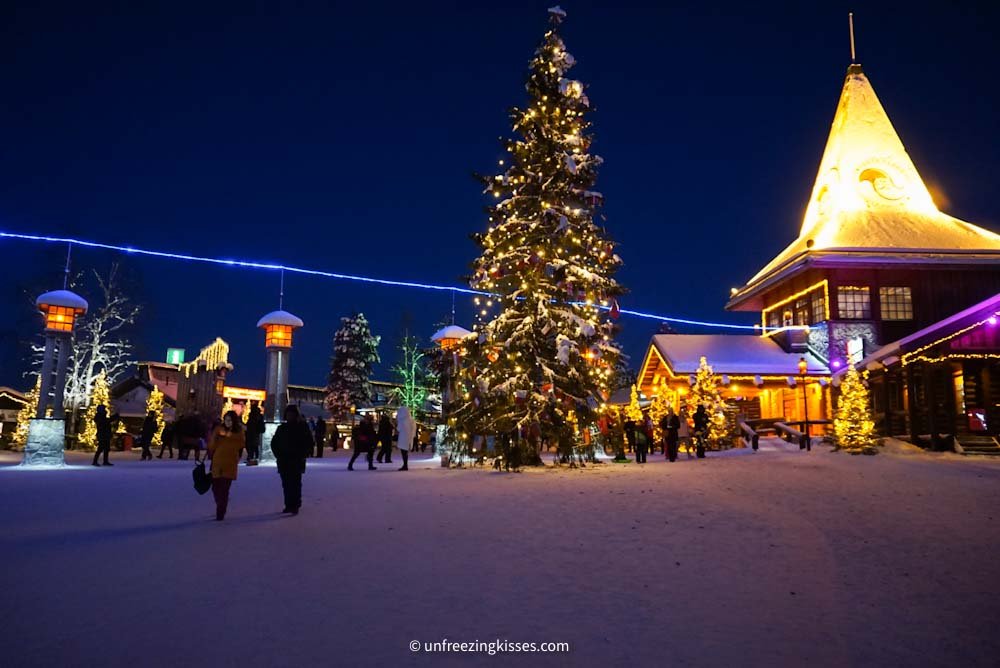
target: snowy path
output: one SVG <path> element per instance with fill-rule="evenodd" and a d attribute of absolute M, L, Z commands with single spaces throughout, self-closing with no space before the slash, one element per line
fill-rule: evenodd
<path fill-rule="evenodd" d="M 951 457 L 915 456 L 848 457 L 819 448 L 808 454 L 769 442 L 761 453 L 732 452 L 703 461 L 617 465 L 503 475 L 483 470 L 442 470 L 430 464 L 404 475 L 392 469 L 347 473 L 343 455 L 309 464 L 302 515 L 282 518 L 279 484 L 274 469 L 241 469 L 226 523 L 212 523 L 211 495 L 195 496 L 186 462 L 145 462 L 118 453 L 115 468 L 27 472 L 0 465 L 0 552 L 2 567 L 5 666 L 267 666 L 456 665 L 843 666 L 995 665 L 1000 643 L 995 627 L 1000 608 L 1000 463 Z M 408 651 L 410 640 L 431 641 L 570 642 L 569 654 L 428 654 Z"/>

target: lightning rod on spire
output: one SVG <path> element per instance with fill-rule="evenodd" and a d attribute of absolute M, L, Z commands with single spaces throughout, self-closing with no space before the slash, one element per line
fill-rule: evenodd
<path fill-rule="evenodd" d="M 849 12 L 849 30 L 850 38 L 851 60 L 852 64 L 856 63 L 855 38 L 854 33 L 853 12 Z"/>

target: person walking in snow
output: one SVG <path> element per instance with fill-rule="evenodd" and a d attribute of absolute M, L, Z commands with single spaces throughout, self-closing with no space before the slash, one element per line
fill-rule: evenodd
<path fill-rule="evenodd" d="M 646 428 L 645 420 L 639 423 L 632 422 L 633 435 L 633 444 L 636 463 L 646 463 L 649 446 L 649 442 Z"/>
<path fill-rule="evenodd" d="M 391 421 L 386 413 L 382 413 L 378 422 L 377 437 L 380 446 L 378 454 L 376 459 L 378 463 L 386 463 L 391 463 L 392 441 L 392 435 L 393 429 Z"/>
<path fill-rule="evenodd" d="M 314 437 L 316 448 L 316 457 L 322 458 L 326 437 L 327 428 L 325 420 L 321 417 L 317 419 L 314 431 Z"/>
<path fill-rule="evenodd" d="M 313 438 L 307 423 L 302 420 L 297 405 L 288 405 L 284 412 L 284 422 L 278 426 L 271 443 L 271 447 L 276 459 L 284 496 L 285 506 L 282 513 L 297 515 L 302 505 L 302 476 L 306 469 L 306 459 L 313 447 Z"/>
<path fill-rule="evenodd" d="M 232 482 L 236 480 L 241 453 L 245 446 L 245 435 L 242 422 L 236 412 L 231 410 L 226 412 L 221 423 L 213 429 L 208 442 L 208 456 L 211 460 L 212 490 L 216 505 L 216 521 L 222 521 L 226 515 Z"/>
<path fill-rule="evenodd" d="M 246 425 L 246 466 L 252 466 L 257 465 L 261 446 L 261 442 L 265 427 L 263 416 L 259 404 L 254 403 L 250 409 Z"/>
<path fill-rule="evenodd" d="M 141 449 L 142 447 L 141 461 L 152 460 L 151 445 L 156 433 L 157 425 L 157 415 L 155 411 L 150 410 L 144 420 L 140 435 Z"/>
<path fill-rule="evenodd" d="M 376 446 L 377 436 L 371 415 L 367 415 L 362 418 L 361 422 L 353 427 L 351 436 L 354 447 L 354 451 L 348 465 L 348 470 L 353 471 L 353 465 L 360 454 L 365 453 L 369 470 L 377 470 L 373 463 L 374 451 Z"/>
<path fill-rule="evenodd" d="M 97 450 L 94 455 L 93 466 L 100 466 L 99 459 L 103 453 L 103 466 L 114 466 L 109 461 L 109 455 L 112 436 L 112 427 L 110 418 L 108 417 L 106 408 L 103 404 L 96 407 L 94 421 L 96 433 Z"/>
<path fill-rule="evenodd" d="M 679 442 L 680 419 L 674 411 L 672 406 L 667 408 L 667 413 L 661 420 L 660 427 L 664 435 L 664 449 L 665 457 L 671 462 L 676 461 L 678 452 Z"/>
<path fill-rule="evenodd" d="M 175 425 L 172 421 L 165 425 L 161 435 L 161 449 L 157 458 L 162 459 L 163 455 L 164 449 L 168 449 L 169 453 L 169 458 L 173 458 L 174 451 Z"/>
<path fill-rule="evenodd" d="M 411 446 L 414 441 L 417 425 L 410 413 L 409 408 L 404 405 L 398 409 L 397 414 L 398 445 L 403 464 L 399 471 L 408 471 L 408 457 Z"/>
<path fill-rule="evenodd" d="M 679 417 L 680 426 L 678 432 L 679 443 L 685 444 L 685 450 L 689 459 L 693 457 L 693 449 L 690 426 L 688 418 L 688 412 L 686 407 L 681 407 Z"/>

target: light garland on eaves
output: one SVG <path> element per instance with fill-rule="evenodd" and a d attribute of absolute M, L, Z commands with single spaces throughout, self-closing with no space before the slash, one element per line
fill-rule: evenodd
<path fill-rule="evenodd" d="M 953 354 L 938 358 L 930 358 L 922 354 L 924 352 L 936 346 L 949 341 L 968 332 L 984 325 L 995 319 L 997 316 L 993 315 L 971 325 L 923 346 L 909 353 L 906 353 L 901 356 L 901 366 L 905 366 L 911 363 L 919 361 L 931 361 L 949 359 L 993 359 L 1000 358 L 1000 356 L 992 356 L 992 354 L 982 354 L 987 356 L 971 356 L 980 354 L 969 354 L 964 356 L 959 354 Z"/>
<path fill-rule="evenodd" d="M 153 250 L 139 247 L 118 245 L 63 237 L 24 234 L 0 231 L 0 238 L 65 244 L 173 260 L 182 260 L 237 268 L 287 272 L 305 275 L 383 285 L 473 295 L 496 299 L 496 295 L 487 292 L 453 286 L 446 286 L 407 281 L 384 279 L 255 261 L 229 259 Z M 697 320 L 626 309 L 618 310 L 622 314 L 646 319 L 702 327 L 735 330 L 757 331 L 758 325 L 744 325 Z M 607 304 L 593 304 L 594 308 L 603 311 L 610 311 L 612 307 Z"/>
<path fill-rule="evenodd" d="M 763 331 L 767 332 L 767 324 L 766 319 L 768 314 L 794 301 L 799 298 L 807 295 L 818 288 L 822 287 L 824 291 L 824 308 L 825 320 L 830 321 L 830 310 L 829 287 L 827 278 L 816 283 L 762 310 L 761 315 L 761 327 Z"/>

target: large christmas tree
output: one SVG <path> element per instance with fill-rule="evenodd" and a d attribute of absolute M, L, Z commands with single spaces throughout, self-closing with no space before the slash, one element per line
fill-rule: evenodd
<path fill-rule="evenodd" d="M 372 334 L 367 320 L 362 312 L 352 316 L 341 318 L 341 328 L 334 334 L 333 351 L 329 379 L 326 391 L 326 407 L 336 417 L 342 418 L 349 414 L 352 407 L 360 408 L 372 402 L 370 380 L 374 365 L 380 361 L 378 353 L 379 337 Z"/>
<path fill-rule="evenodd" d="M 488 208 L 488 231 L 474 236 L 482 252 L 474 263 L 470 286 L 493 296 L 477 298 L 479 340 L 463 351 L 464 371 L 458 407 L 453 413 L 459 435 L 507 433 L 516 428 L 530 429 L 557 441 L 571 409 L 581 428 L 594 421 L 593 408 L 606 393 L 620 352 L 612 339 L 616 328 L 606 316 L 617 311 L 616 299 L 624 292 L 613 276 L 622 263 L 604 229 L 593 221 L 603 196 L 594 190 L 601 158 L 590 153 L 592 138 L 586 116 L 591 107 L 583 84 L 566 76 L 575 61 L 557 32 L 566 14 L 557 7 L 549 10 L 550 26 L 532 58 L 527 83 L 528 105 L 511 110 L 512 129 L 516 137 L 505 143 L 509 157 L 500 161 L 501 173 L 483 178 L 485 191 L 494 202 Z"/>
<path fill-rule="evenodd" d="M 871 416 L 868 391 L 860 374 L 851 362 L 840 384 L 840 394 L 834 421 L 835 444 L 838 449 L 842 449 L 854 454 L 876 454 L 874 431 L 875 425 Z"/>

